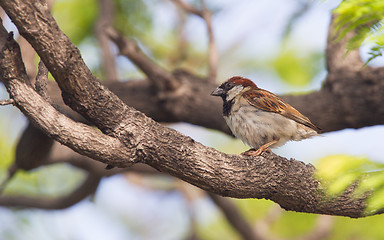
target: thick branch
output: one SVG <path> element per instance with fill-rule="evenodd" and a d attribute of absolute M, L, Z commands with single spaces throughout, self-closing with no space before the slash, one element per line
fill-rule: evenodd
<path fill-rule="evenodd" d="M 41 111 L 46 102 L 32 89 L 9 73 L 5 83 L 12 96 L 21 110 L 50 134 L 58 140 L 76 150 L 79 144 L 88 149 L 82 154 L 88 154 L 92 157 L 116 166 L 122 167 L 132 163 L 132 157 L 128 154 L 120 154 L 127 149 L 135 148 L 141 161 L 157 169 L 168 173 L 204 189 L 221 195 L 242 198 L 254 197 L 270 199 L 278 203 L 287 210 L 343 215 L 355 217 L 363 216 L 363 211 L 365 207 L 365 196 L 358 199 L 351 197 L 352 190 L 330 201 L 325 193 L 321 192 L 320 184 L 314 177 L 314 167 L 296 161 L 290 161 L 272 154 L 261 157 L 253 158 L 247 156 L 227 155 L 202 145 L 187 137 L 182 135 L 171 129 L 165 128 L 148 119 L 143 120 L 141 114 L 137 119 L 135 114 L 131 116 L 139 124 L 135 125 L 136 131 L 141 133 L 126 136 L 125 145 L 114 145 L 106 150 L 106 145 L 98 146 L 101 142 L 83 144 L 100 137 L 95 133 L 89 134 L 89 127 L 69 122 L 63 126 L 59 124 L 64 116 L 55 113 L 55 119 L 45 114 L 56 110 L 50 106 Z M 67 139 L 67 132 L 76 133 L 83 133 L 83 141 L 77 142 L 77 138 Z M 107 152 L 98 153 L 90 152 L 90 144 L 94 150 L 95 145 L 99 148 L 103 147 Z M 57 125 L 63 127 L 62 131 L 53 134 L 49 132 L 57 129 Z M 9 69 L 2 66 L 2 72 L 6 74 Z M 18 64 L 14 64 L 11 70 L 15 69 Z M 103 145 L 108 139 L 105 135 Z M 79 127 L 84 128 L 75 130 Z"/>
<path fill-rule="evenodd" d="M 310 119 L 316 124 L 322 128 L 324 132 L 338 131 L 347 128 L 359 128 L 384 124 L 384 103 L 384 95 L 380 93 L 384 90 L 384 84 L 381 80 L 384 76 L 379 69 L 368 69 L 355 74 L 343 70 L 329 77 L 323 89 L 318 91 L 303 95 L 287 95 L 282 97 Z M 177 71 L 174 76 L 182 80 L 185 94 L 180 95 L 160 101 L 153 96 L 153 91 L 149 82 L 144 80 L 137 80 L 108 84 L 107 87 L 128 105 L 137 109 L 159 122 L 184 122 L 217 130 L 232 135 L 222 116 L 222 103 L 220 99 L 212 97 L 208 94 L 216 87 L 216 84 L 202 80 L 185 71 Z M 80 116 L 69 109 L 63 102 L 56 84 L 49 84 L 50 95 L 54 102 L 69 115 L 80 121 Z"/>
<path fill-rule="evenodd" d="M 60 113 L 37 93 L 33 88 L 26 84 L 28 77 L 21 61 L 20 50 L 17 44 L 14 40 L 10 39 L 3 47 L 0 57 L 0 61 L 1 79 L 8 90 L 11 98 L 15 101 L 15 105 L 30 119 L 32 123 L 41 128 L 52 138 L 70 147 L 74 150 L 86 156 L 91 156 L 96 159 L 109 161 L 109 159 L 116 160 L 124 158 L 128 158 L 134 159 L 133 153 L 128 151 L 123 146 L 121 142 L 115 138 L 106 136 L 99 131 L 87 125 L 81 123 L 77 123 Z"/>
<path fill-rule="evenodd" d="M 338 33 L 335 30 L 335 20 L 337 16 L 333 15 L 331 21 L 328 33 L 327 41 L 326 54 L 326 58 L 327 68 L 329 72 L 333 72 L 337 70 L 344 69 L 350 71 L 360 71 L 364 64 L 361 59 L 360 52 L 359 54 L 359 49 L 355 49 L 348 52 L 347 43 L 356 35 L 355 31 L 348 32 L 344 38 L 339 39 L 339 32 L 343 30 L 341 28 Z"/>
<path fill-rule="evenodd" d="M 351 186 L 343 193 L 337 196 L 329 196 L 325 193 L 324 188 L 314 176 L 315 170 L 312 166 L 293 160 L 288 160 L 273 154 L 264 154 L 258 157 L 254 157 L 224 154 L 203 145 L 171 129 L 166 128 L 150 119 L 143 114 L 127 106 L 111 92 L 97 82 L 85 65 L 77 49 L 59 29 L 49 13 L 37 3 L 18 0 L 12 1 L 0 0 L 1 4 L 21 32 L 37 51 L 63 91 L 64 100 L 74 109 L 79 112 L 103 131 L 116 138 L 111 139 L 104 136 L 104 141 L 113 141 L 118 139 L 125 144 L 112 145 L 110 149 L 98 142 L 109 154 L 98 156 L 96 152 L 90 152 L 90 144 L 83 144 L 89 140 L 100 137 L 97 131 L 85 136 L 86 141 L 77 142 L 86 148 L 82 153 L 119 167 L 124 167 L 137 160 L 195 185 L 203 189 L 220 195 L 241 198 L 267 198 L 279 203 L 284 209 L 304 212 L 319 213 L 357 217 L 365 216 L 366 199 L 368 194 L 357 197 L 353 194 L 355 186 Z M 49 117 L 53 123 L 47 126 L 38 116 L 31 114 L 38 111 L 43 112 L 41 108 L 46 102 L 37 94 L 20 81 L 20 75 L 13 72 L 20 64 L 2 66 L 2 77 L 5 81 L 7 89 L 19 108 L 30 118 L 49 133 L 60 123 Z M 59 136 L 51 135 L 75 150 L 78 146 L 64 137 L 66 132 L 83 125 L 78 125 L 68 122 L 72 129 L 63 129 Z M 27 99 L 21 94 L 34 96 Z M 83 132 L 91 131 L 84 127 Z"/>

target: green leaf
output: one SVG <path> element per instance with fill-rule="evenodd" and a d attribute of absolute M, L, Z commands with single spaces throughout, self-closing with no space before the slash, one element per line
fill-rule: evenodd
<path fill-rule="evenodd" d="M 335 31 L 340 31 L 340 35 L 338 36 L 338 40 L 344 38 L 347 33 L 353 31 L 357 33 L 354 37 L 350 39 L 347 45 L 348 50 L 358 49 L 363 44 L 373 44 L 370 53 L 371 57 L 367 61 L 367 63 L 373 59 L 381 55 L 384 48 L 383 26 L 382 22 L 384 18 L 384 1 L 380 0 L 345 0 L 333 11 L 338 15 L 335 21 L 336 25 Z"/>
<path fill-rule="evenodd" d="M 74 44 L 78 44 L 83 41 L 87 37 L 93 35 L 93 31 L 95 22 L 98 15 L 98 5 L 96 0 L 80 0 L 82 1 L 74 0 L 58 0 L 55 4 L 52 11 L 53 15 L 62 31 L 69 37 Z"/>
<path fill-rule="evenodd" d="M 319 64 L 319 60 L 321 59 L 321 55 L 314 53 L 304 55 L 300 54 L 301 50 L 292 48 L 287 48 L 284 44 L 279 55 L 270 62 L 270 64 L 273 68 L 273 69 L 279 76 L 284 81 L 290 84 L 297 86 L 304 86 L 310 83 L 314 76 L 319 73 L 321 64 Z"/>
<path fill-rule="evenodd" d="M 147 32 L 151 32 L 152 24 L 152 18 L 150 10 L 150 7 L 145 4 L 144 1 L 130 0 L 115 0 L 116 10 L 114 20 L 114 24 L 117 29 L 125 35 L 131 37 L 139 37 L 147 33 Z"/>
<path fill-rule="evenodd" d="M 331 197 L 339 195 L 350 186 L 353 184 L 357 184 L 352 196 L 356 198 L 365 198 L 367 195 L 365 214 L 367 215 L 371 215 L 384 208 L 384 164 L 370 161 L 369 158 L 344 155 L 332 155 L 318 160 L 316 176 L 321 181 L 322 186 Z"/>

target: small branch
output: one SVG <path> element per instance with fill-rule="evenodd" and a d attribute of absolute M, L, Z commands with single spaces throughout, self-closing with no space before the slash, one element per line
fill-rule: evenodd
<path fill-rule="evenodd" d="M 23 37 L 19 35 L 18 39 L 17 40 L 18 44 L 20 45 L 21 53 L 25 67 L 26 67 L 26 71 L 28 75 L 29 79 L 28 83 L 32 86 L 36 85 L 35 84 L 34 79 L 36 75 L 36 66 L 35 62 L 36 52 L 27 40 Z M 40 1 L 40 2 L 51 11 L 55 0 L 51 0 L 45 1 Z"/>
<path fill-rule="evenodd" d="M 48 209 L 50 210 L 55 209 L 64 209 L 73 205 L 81 201 L 96 191 L 97 188 L 101 179 L 101 177 L 95 174 L 89 173 L 85 181 L 71 193 L 65 196 L 59 197 L 54 199 L 46 198 L 48 197 L 37 198 L 18 196 L 0 196 L 0 206 L 11 207 L 31 208 Z"/>
<path fill-rule="evenodd" d="M 335 218 L 331 216 L 325 215 L 321 215 L 319 216 L 318 216 L 316 224 L 314 228 L 310 233 L 303 237 L 298 239 L 305 240 L 317 240 L 328 239 L 330 236 L 332 229 L 333 225 L 334 227 Z"/>
<path fill-rule="evenodd" d="M 123 55 L 130 59 L 134 64 L 144 72 L 153 85 L 157 87 L 158 90 L 168 92 L 176 90 L 180 85 L 179 81 L 173 77 L 170 73 L 156 64 L 150 59 L 142 52 L 137 44 L 134 40 L 126 38 L 111 27 L 106 30 L 109 37 L 118 47 L 121 55 Z"/>
<path fill-rule="evenodd" d="M 257 221 L 255 225 L 255 230 L 258 235 L 262 237 L 262 239 L 274 239 L 270 237 L 270 227 L 278 220 L 281 215 L 283 211 L 278 205 L 274 205 L 269 208 L 269 209 L 266 215 L 262 219 Z"/>
<path fill-rule="evenodd" d="M 97 21 L 95 30 L 98 41 L 101 48 L 102 56 L 102 70 L 104 74 L 104 79 L 109 82 L 117 81 L 117 73 L 116 68 L 115 59 L 112 53 L 110 44 L 108 36 L 105 31 L 107 27 L 112 25 L 112 21 L 114 14 L 114 5 L 113 1 L 107 0 L 99 0 L 99 8 L 100 12 L 98 21 Z"/>
<path fill-rule="evenodd" d="M 105 169 L 105 164 L 75 152 L 71 149 L 61 144 L 56 142 L 53 146 L 51 153 L 48 160 L 46 161 L 46 165 L 50 164 L 65 163 L 71 164 L 73 166 L 96 174 L 105 177 L 109 177 L 114 175 L 128 172 L 132 172 L 139 173 L 145 175 L 155 175 L 164 174 L 151 167 L 147 165 L 138 163 L 130 167 L 124 168 L 115 168 L 108 170 Z"/>
<path fill-rule="evenodd" d="M 190 13 L 202 17 L 200 18 L 204 18 L 203 15 L 203 11 L 197 9 L 191 5 L 181 0 L 172 0 L 174 3 L 185 11 Z"/>
<path fill-rule="evenodd" d="M 176 56 L 173 63 L 177 63 L 176 64 L 177 67 L 181 65 L 182 62 L 186 59 L 187 55 L 187 40 L 184 31 L 185 26 L 186 22 L 186 12 L 179 8 L 177 8 L 178 16 L 178 20 L 176 21 L 176 25 L 175 30 L 177 34 L 178 38 L 178 43 Z"/>
<path fill-rule="evenodd" d="M 305 1 L 300 2 L 299 4 L 300 4 L 299 8 L 295 11 L 286 24 L 286 26 L 282 35 L 283 39 L 287 37 L 291 34 L 293 26 L 299 18 L 305 14 L 312 5 L 313 2 L 304 0 Z"/>
<path fill-rule="evenodd" d="M 10 165 L 12 166 L 8 168 L 5 179 L 4 178 L 0 184 L 0 195 L 2 195 L 2 194 L 6 188 L 8 184 L 12 179 L 16 173 L 18 169 L 17 168 L 15 165 Z"/>
<path fill-rule="evenodd" d="M 247 240 L 265 239 L 261 236 L 258 236 L 252 227 L 242 215 L 237 208 L 234 203 L 232 203 L 230 199 L 225 198 L 212 193 L 207 192 L 209 196 L 216 205 L 223 213 L 227 220 L 233 227 L 242 237 L 242 239 Z"/>
<path fill-rule="evenodd" d="M 3 100 L 0 100 L 0 105 L 2 105 L 2 106 L 14 104 L 14 100 L 12 99 L 7 99 Z"/>
<path fill-rule="evenodd" d="M 36 66 L 35 62 L 36 52 L 26 39 L 19 35 L 18 40 L 17 40 L 20 46 L 22 58 L 29 78 L 28 77 L 28 82 L 30 86 L 34 86 L 34 79 L 36 75 Z"/>
<path fill-rule="evenodd" d="M 202 10 L 197 9 L 191 5 L 181 0 L 172 0 L 176 5 L 188 13 L 196 15 L 202 18 L 205 22 L 207 27 L 207 31 L 209 40 L 208 47 L 209 48 L 208 53 L 208 60 L 209 68 L 208 73 L 209 71 L 208 78 L 214 83 L 217 77 L 218 59 L 218 53 L 216 44 L 213 31 L 212 22 L 212 12 L 210 12 L 206 6 L 205 0 L 201 0 Z"/>
<path fill-rule="evenodd" d="M 39 94 L 41 96 L 47 101 L 50 102 L 50 98 L 48 94 L 47 86 L 48 78 L 48 70 L 42 61 L 40 61 L 38 67 L 38 72 L 36 76 L 35 85 L 36 90 Z"/>
<path fill-rule="evenodd" d="M 205 21 L 207 26 L 207 30 L 209 39 L 209 49 L 208 53 L 209 65 L 209 76 L 208 74 L 209 79 L 213 82 L 215 82 L 217 77 L 218 59 L 218 52 L 215 40 L 212 24 L 212 14 L 207 8 L 204 0 L 201 0 L 203 7 L 203 18 Z"/>
<path fill-rule="evenodd" d="M 14 162 L 9 166 L 8 171 L 7 179 L 3 183 L 0 189 L 4 189 L 9 181 L 10 181 L 16 172 L 20 169 L 27 171 L 31 170 L 40 166 L 46 163 L 52 146 L 54 141 L 43 132 L 39 128 L 34 127 L 30 122 L 23 132 L 17 144 L 16 148 L 16 152 Z"/>

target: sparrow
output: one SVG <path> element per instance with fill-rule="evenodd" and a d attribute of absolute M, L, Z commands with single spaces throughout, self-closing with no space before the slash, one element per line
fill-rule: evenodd
<path fill-rule="evenodd" d="M 235 76 L 224 82 L 211 93 L 212 96 L 218 96 L 222 98 L 223 102 L 223 117 L 234 135 L 252 148 L 243 154 L 257 156 L 266 151 L 270 151 L 270 148 L 278 147 L 291 140 L 297 141 L 318 135 L 321 129 L 316 126 L 306 117 L 293 107 L 276 95 L 266 90 L 259 88 L 249 79 L 237 76 Z"/>

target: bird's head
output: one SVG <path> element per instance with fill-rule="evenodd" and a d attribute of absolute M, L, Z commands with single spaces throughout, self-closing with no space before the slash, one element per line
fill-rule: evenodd
<path fill-rule="evenodd" d="M 223 83 L 218 87 L 210 94 L 213 96 L 220 96 L 225 101 L 230 101 L 238 95 L 250 89 L 257 89 L 257 86 L 250 80 L 246 78 L 236 76 L 229 79 Z"/>

